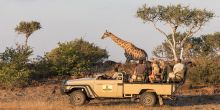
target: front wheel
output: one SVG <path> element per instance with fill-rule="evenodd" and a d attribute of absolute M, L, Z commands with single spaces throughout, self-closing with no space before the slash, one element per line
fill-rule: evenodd
<path fill-rule="evenodd" d="M 156 94 L 151 92 L 146 92 L 142 94 L 141 93 L 140 99 L 140 103 L 145 106 L 155 106 L 157 101 Z"/>
<path fill-rule="evenodd" d="M 80 90 L 75 90 L 77 91 L 73 91 L 70 95 L 70 102 L 71 104 L 76 106 L 85 104 L 87 102 L 86 97 L 86 95 Z"/>

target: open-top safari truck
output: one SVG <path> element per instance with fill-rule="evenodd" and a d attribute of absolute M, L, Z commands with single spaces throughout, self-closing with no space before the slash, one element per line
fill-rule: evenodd
<path fill-rule="evenodd" d="M 118 77 L 115 79 L 104 79 L 100 78 L 102 77 L 101 75 L 96 77 L 97 78 L 84 78 L 71 80 L 67 80 L 63 81 L 61 88 L 61 93 L 69 95 L 70 99 L 70 103 L 74 105 L 82 105 L 88 103 L 90 100 L 98 98 L 112 98 L 123 99 L 127 98 L 134 99 L 138 99 L 141 104 L 148 106 L 153 106 L 158 103 L 161 105 L 163 104 L 163 100 L 166 99 L 174 99 L 176 90 L 183 84 L 185 80 L 184 79 L 180 82 L 176 83 L 151 83 L 135 82 L 129 83 L 126 77 L 126 73 L 119 73 Z"/>

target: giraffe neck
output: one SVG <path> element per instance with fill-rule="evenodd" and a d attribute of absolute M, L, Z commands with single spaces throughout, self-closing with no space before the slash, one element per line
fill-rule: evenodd
<path fill-rule="evenodd" d="M 109 37 L 118 45 L 125 49 L 127 48 L 125 47 L 129 47 L 127 45 L 132 43 L 125 41 L 118 37 L 114 35 L 113 35 Z"/>

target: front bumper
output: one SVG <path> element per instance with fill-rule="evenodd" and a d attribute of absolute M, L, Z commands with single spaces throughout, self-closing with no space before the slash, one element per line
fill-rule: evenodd
<path fill-rule="evenodd" d="M 67 95 L 65 94 L 69 91 L 68 86 L 65 85 L 67 80 L 64 80 L 61 82 L 60 91 L 62 95 Z"/>

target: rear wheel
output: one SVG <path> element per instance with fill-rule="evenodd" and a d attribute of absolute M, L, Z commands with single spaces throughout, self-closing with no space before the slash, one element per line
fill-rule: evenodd
<path fill-rule="evenodd" d="M 155 105 L 157 101 L 156 94 L 151 92 L 146 92 L 142 94 L 141 93 L 140 99 L 140 103 L 145 106 L 155 106 Z"/>
<path fill-rule="evenodd" d="M 75 90 L 77 91 L 73 91 L 70 95 L 70 103 L 73 105 L 77 105 L 75 106 L 79 105 L 82 105 L 86 103 L 87 103 L 86 96 L 81 90 Z"/>

